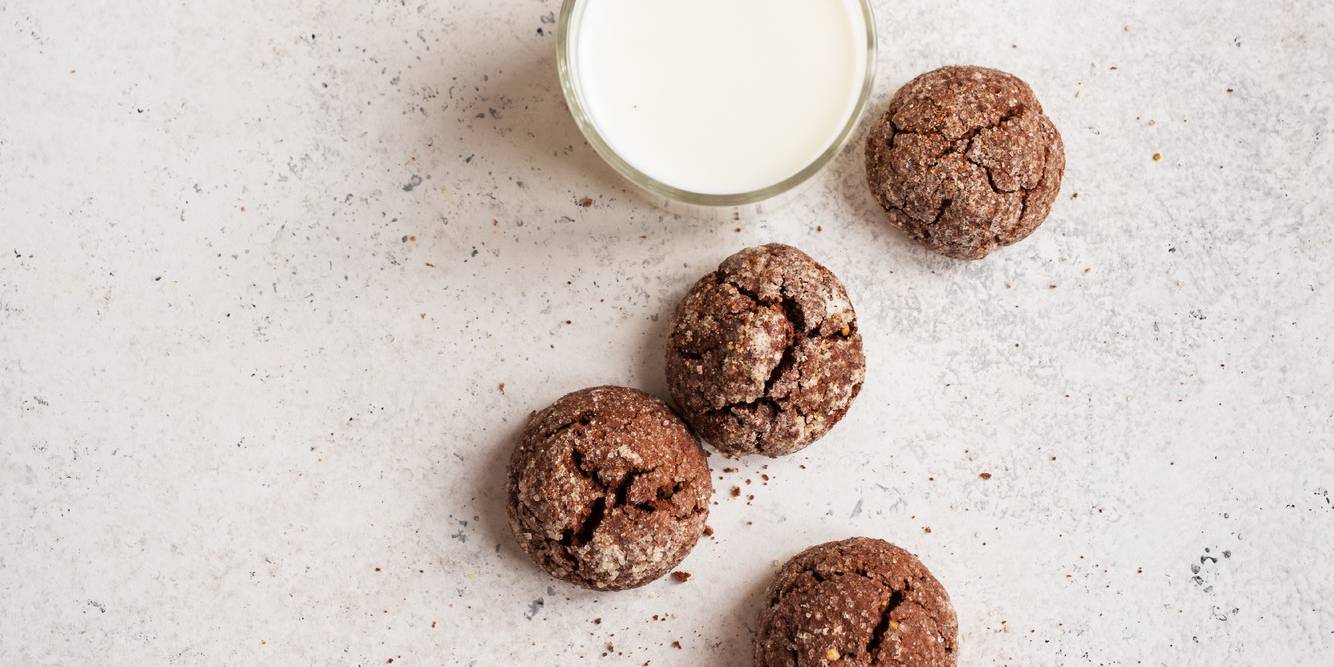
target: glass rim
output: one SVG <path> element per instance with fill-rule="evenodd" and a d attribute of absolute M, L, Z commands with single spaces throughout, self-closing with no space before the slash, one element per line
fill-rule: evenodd
<path fill-rule="evenodd" d="M 858 98 L 843 128 L 828 147 L 808 165 L 794 174 L 774 184 L 760 189 L 734 194 L 709 194 L 680 189 L 653 178 L 632 165 L 615 151 L 603 137 L 584 106 L 577 89 L 569 52 L 570 25 L 579 4 L 588 0 L 564 0 L 557 25 L 557 67 L 561 86 L 567 106 L 582 134 L 602 159 L 623 177 L 640 188 L 656 195 L 687 204 L 712 207 L 743 206 L 760 203 L 792 190 L 808 181 L 837 156 L 848 143 L 864 115 L 873 91 L 878 47 L 878 39 L 873 10 L 869 0 L 855 0 L 862 10 L 866 35 L 866 65 L 864 78 Z"/>

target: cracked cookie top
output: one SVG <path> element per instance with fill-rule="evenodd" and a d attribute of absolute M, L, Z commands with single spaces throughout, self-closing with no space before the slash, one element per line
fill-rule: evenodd
<path fill-rule="evenodd" d="M 1028 84 L 1009 74 L 988 68 L 951 66 L 920 75 L 897 92 L 884 115 L 873 125 L 866 144 L 866 167 L 869 187 L 888 215 L 888 220 L 934 251 L 957 259 L 981 259 L 997 248 L 1023 240 L 1045 220 L 1060 189 L 1065 163 L 1063 141 Z"/>
<path fill-rule="evenodd" d="M 815 546 L 797 555 L 783 566 L 767 590 L 754 642 L 754 664 L 758 667 L 869 666 L 954 667 L 957 663 L 957 618 L 944 588 L 915 556 L 898 547 L 878 539 L 854 538 Z"/>
<path fill-rule="evenodd" d="M 670 391 L 686 419 L 705 440 L 727 455 L 761 454 L 773 457 L 794 453 L 823 436 L 843 417 L 861 388 L 866 371 L 856 314 L 842 284 L 830 271 L 796 248 L 777 243 L 743 250 L 725 260 L 716 271 L 698 281 L 677 308 L 672 324 L 666 366 Z"/>
<path fill-rule="evenodd" d="M 703 532 L 712 488 L 704 450 L 682 421 L 662 401 L 637 390 L 620 387 L 596 387 L 572 393 L 530 417 L 510 460 L 508 475 L 508 519 L 522 549 L 544 570 L 556 577 L 584 587 L 599 590 L 621 590 L 641 586 L 670 572 L 687 554 Z"/>

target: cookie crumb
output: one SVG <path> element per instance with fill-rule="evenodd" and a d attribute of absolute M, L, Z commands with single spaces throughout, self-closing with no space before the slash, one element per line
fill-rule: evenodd
<path fill-rule="evenodd" d="M 692 575 L 688 572 L 680 571 L 675 571 L 670 574 L 675 581 L 684 583 L 690 579 Z"/>
<path fill-rule="evenodd" d="M 979 474 L 979 477 L 984 480 L 988 480 L 992 478 L 992 474 L 988 472 L 983 472 Z"/>

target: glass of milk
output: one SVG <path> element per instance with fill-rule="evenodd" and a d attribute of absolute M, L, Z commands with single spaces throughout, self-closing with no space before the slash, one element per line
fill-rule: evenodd
<path fill-rule="evenodd" d="M 839 152 L 856 128 L 872 90 L 877 36 L 869 0 L 565 0 L 559 21 L 558 67 L 564 93 L 574 119 L 594 149 L 616 170 L 665 208 L 696 215 L 733 219 L 758 214 L 785 201 Z"/>

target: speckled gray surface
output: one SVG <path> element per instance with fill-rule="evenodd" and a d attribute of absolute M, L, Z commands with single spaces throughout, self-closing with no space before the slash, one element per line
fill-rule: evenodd
<path fill-rule="evenodd" d="M 643 205 L 585 145 L 563 109 L 553 72 L 555 1 L 113 3 L 0 0 L 0 639 L 0 664 L 170 664 L 745 665 L 760 592 L 779 563 L 810 544 L 865 533 L 916 552 L 947 587 L 958 609 L 963 665 L 1328 664 L 1334 660 L 1334 504 L 1334 290 L 1332 10 L 1327 2 L 877 2 L 883 43 L 874 111 L 909 77 L 947 62 L 996 66 L 1028 79 L 1065 137 L 1069 167 L 1052 218 L 1027 241 L 973 265 L 934 257 L 885 225 L 863 183 L 860 140 L 794 205 L 738 227 L 675 218 Z M 694 576 L 616 595 L 583 592 L 545 577 L 520 554 L 504 524 L 503 463 L 527 413 L 578 387 L 616 382 L 665 394 L 662 356 L 668 313 L 693 280 L 740 247 L 773 241 L 795 244 L 831 267 L 848 287 L 863 325 L 869 370 L 863 394 L 831 436 L 791 459 L 725 465 L 715 456 L 714 530 L 681 566 Z"/>

